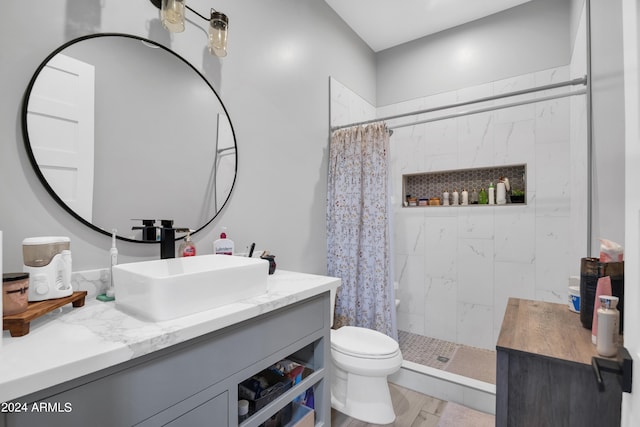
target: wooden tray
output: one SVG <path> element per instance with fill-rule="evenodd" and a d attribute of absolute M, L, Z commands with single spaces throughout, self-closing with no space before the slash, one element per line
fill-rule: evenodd
<path fill-rule="evenodd" d="M 12 337 L 18 337 L 23 336 L 29 333 L 30 322 L 52 311 L 69 303 L 72 303 L 73 307 L 84 307 L 87 291 L 78 291 L 69 296 L 61 298 L 29 303 L 26 311 L 12 315 L 3 316 L 3 330 L 9 330 Z"/>

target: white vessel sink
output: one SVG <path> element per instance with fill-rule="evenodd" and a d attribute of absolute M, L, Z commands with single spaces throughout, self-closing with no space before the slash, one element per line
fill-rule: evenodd
<path fill-rule="evenodd" d="M 261 259 L 224 255 L 202 255 L 198 256 L 122 264 L 113 267 L 113 275 L 116 298 L 116 307 L 128 313 L 153 321 L 167 320 L 212 309 L 266 292 L 269 262 Z"/>

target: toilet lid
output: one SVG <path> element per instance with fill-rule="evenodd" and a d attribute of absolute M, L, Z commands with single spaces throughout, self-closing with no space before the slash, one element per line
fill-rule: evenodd
<path fill-rule="evenodd" d="M 345 354 L 369 358 L 383 358 L 392 356 L 399 351 L 399 345 L 395 340 L 380 332 L 374 330 L 358 327 L 348 326 L 344 326 L 332 332 L 331 337 L 331 345 L 333 349 Z"/>

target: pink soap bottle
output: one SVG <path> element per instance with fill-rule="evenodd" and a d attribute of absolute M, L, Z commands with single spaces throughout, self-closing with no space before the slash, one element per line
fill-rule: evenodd
<path fill-rule="evenodd" d="M 592 342 L 594 345 L 597 343 L 598 313 L 598 309 L 601 307 L 600 298 L 601 295 L 612 295 L 611 282 L 610 276 L 606 276 L 598 279 L 594 304 L 594 308 L 592 324 Z"/>

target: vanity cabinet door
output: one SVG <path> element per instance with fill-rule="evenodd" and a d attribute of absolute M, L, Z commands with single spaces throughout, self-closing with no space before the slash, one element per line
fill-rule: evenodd
<path fill-rule="evenodd" d="M 154 426 L 180 427 L 209 426 L 213 427 L 229 425 L 229 407 L 228 392 L 224 392 L 217 396 L 208 400 L 201 404 L 190 409 L 186 412 L 180 413 L 182 410 L 180 407 L 172 408 L 140 424 L 139 427 Z M 197 395 L 185 402 L 189 407 L 198 396 Z M 172 421 L 165 421 L 170 418 Z"/>

